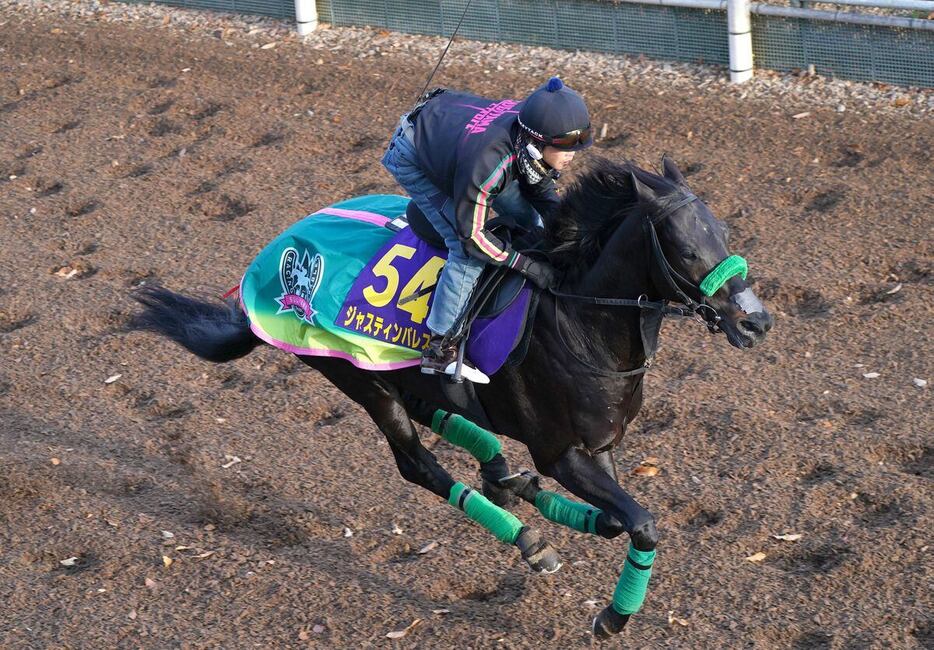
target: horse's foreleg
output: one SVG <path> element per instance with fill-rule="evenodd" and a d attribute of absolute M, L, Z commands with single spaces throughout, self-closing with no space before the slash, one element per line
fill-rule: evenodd
<path fill-rule="evenodd" d="M 598 461 L 581 449 L 571 448 L 549 467 L 543 469 L 572 493 L 601 510 L 597 523 L 608 514 L 613 521 L 630 535 L 630 545 L 624 567 L 613 595 L 612 603 L 595 618 L 593 625 L 594 635 L 599 638 L 606 638 L 621 631 L 631 615 L 639 610 L 644 600 L 655 557 L 658 538 L 653 517 L 610 477 Z"/>

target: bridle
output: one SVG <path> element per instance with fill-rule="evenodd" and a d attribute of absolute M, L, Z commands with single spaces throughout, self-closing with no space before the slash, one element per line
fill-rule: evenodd
<path fill-rule="evenodd" d="M 651 365 L 650 358 L 640 368 L 624 371 L 612 371 L 599 368 L 582 359 L 570 348 L 561 331 L 559 316 L 559 299 L 567 299 L 594 305 L 616 307 L 634 307 L 639 309 L 660 311 L 662 316 L 693 317 L 705 324 L 712 333 L 718 332 L 722 318 L 715 308 L 706 302 L 706 297 L 698 301 L 689 296 L 688 291 L 704 297 L 704 292 L 699 285 L 683 277 L 669 262 L 661 246 L 656 227 L 679 209 L 697 200 L 697 196 L 688 191 L 679 201 L 657 214 L 643 214 L 642 225 L 645 237 L 648 257 L 654 263 L 651 270 L 656 287 L 663 289 L 663 295 L 673 295 L 683 306 L 670 306 L 668 297 L 658 301 L 649 301 L 647 295 L 643 294 L 634 299 L 616 298 L 606 298 L 561 292 L 556 289 L 548 289 L 555 298 L 555 320 L 558 336 L 567 351 L 581 364 L 600 374 L 606 374 L 622 377 L 645 373 Z M 729 260 L 731 256 L 711 270 L 706 277 L 710 277 Z"/>

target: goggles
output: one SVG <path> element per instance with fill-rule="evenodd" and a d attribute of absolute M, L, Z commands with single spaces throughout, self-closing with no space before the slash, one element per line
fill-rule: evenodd
<path fill-rule="evenodd" d="M 588 124 L 587 128 L 573 130 L 561 135 L 550 137 L 544 137 L 540 139 L 544 144 L 560 148 L 569 148 L 581 145 L 589 145 L 592 140 L 592 135 L 591 128 Z"/>
<path fill-rule="evenodd" d="M 520 118 L 519 123 L 522 128 L 538 142 L 545 145 L 553 146 L 560 149 L 569 149 L 580 145 L 589 146 L 592 142 L 592 130 L 590 125 L 582 129 L 576 129 L 557 136 L 545 136 L 527 127 Z"/>

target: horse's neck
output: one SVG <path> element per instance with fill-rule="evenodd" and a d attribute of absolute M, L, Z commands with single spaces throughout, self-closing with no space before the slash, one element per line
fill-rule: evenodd
<path fill-rule="evenodd" d="M 583 295 L 611 298 L 637 298 L 644 294 L 650 299 L 656 298 L 650 279 L 649 262 L 643 231 L 637 218 L 633 216 L 618 228 L 606 243 L 594 265 L 583 273 L 569 291 Z M 586 347 L 594 358 L 605 352 L 621 371 L 630 369 L 642 363 L 645 358 L 639 328 L 640 309 L 633 307 L 586 307 L 568 302 L 565 311 L 570 328 L 577 331 L 578 345 Z"/>

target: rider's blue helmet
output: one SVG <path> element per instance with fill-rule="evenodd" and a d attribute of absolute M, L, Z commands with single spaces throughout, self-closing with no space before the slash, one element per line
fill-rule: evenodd
<path fill-rule="evenodd" d="M 557 77 L 552 77 L 547 83 L 533 92 L 522 104 L 519 114 L 519 125 L 536 144 L 551 146 L 561 150 L 574 151 L 585 149 L 593 144 L 589 112 L 581 95 L 567 86 Z"/>

